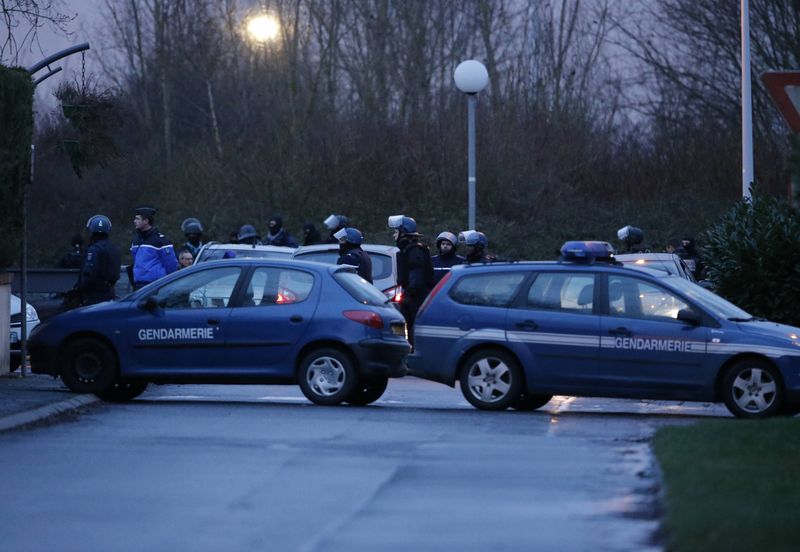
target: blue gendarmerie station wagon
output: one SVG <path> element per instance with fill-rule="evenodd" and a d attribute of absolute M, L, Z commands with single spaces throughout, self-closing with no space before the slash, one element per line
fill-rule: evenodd
<path fill-rule="evenodd" d="M 314 403 L 328 405 L 346 402 L 361 406 L 375 401 L 383 394 L 389 378 L 405 375 L 405 359 L 409 351 L 405 321 L 381 292 L 359 277 L 351 267 L 290 260 L 241 259 L 203 263 L 178 271 L 119 300 L 77 309 L 52 318 L 32 331 L 29 344 L 33 373 L 58 375 L 75 392 L 94 393 L 108 400 L 129 400 L 141 394 L 149 383 L 298 383 L 306 397 Z"/>
<path fill-rule="evenodd" d="M 692 282 L 654 270 L 626 268 L 614 260 L 612 247 L 604 242 L 566 242 L 559 262 L 496 263 L 455 267 L 431 293 L 417 316 L 414 335 L 415 351 L 408 358 L 409 374 L 453 386 L 458 382 L 466 399 L 478 409 L 497 410 L 511 407 L 526 411 L 544 406 L 553 395 L 592 396 L 724 402 L 734 416 L 755 418 L 800 411 L 800 329 L 755 318 L 722 298 Z"/>

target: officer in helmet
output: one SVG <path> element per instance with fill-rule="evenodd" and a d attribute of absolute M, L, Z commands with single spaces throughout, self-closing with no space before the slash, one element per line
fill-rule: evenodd
<path fill-rule="evenodd" d="M 444 231 L 437 236 L 436 245 L 439 254 L 431 258 L 434 272 L 434 285 L 438 283 L 453 266 L 463 264 L 465 258 L 456 254 L 456 249 L 458 241 L 456 236 L 450 232 Z"/>
<path fill-rule="evenodd" d="M 372 264 L 369 255 L 361 247 L 363 240 L 363 235 L 358 229 L 349 227 L 340 230 L 334 234 L 340 245 L 340 256 L 336 263 L 340 265 L 344 264 L 357 267 L 357 274 L 367 281 L 373 284 L 372 273 Z"/>
<path fill-rule="evenodd" d="M 87 305 L 113 300 L 115 296 L 114 287 L 120 275 L 120 251 L 108 238 L 112 226 L 110 221 L 106 216 L 99 214 L 91 217 L 87 222 L 86 226 L 90 235 L 89 245 L 82 260 L 77 288 L 82 304 Z"/>
<path fill-rule="evenodd" d="M 187 240 L 181 249 L 189 251 L 192 255 L 192 257 L 196 257 L 199 251 L 204 244 L 202 240 L 203 234 L 203 226 L 197 218 L 187 218 L 182 223 L 181 228 Z"/>
<path fill-rule="evenodd" d="M 417 225 L 415 219 L 402 215 L 389 216 L 388 223 L 389 228 L 393 229 L 396 244 L 400 251 L 397 254 L 397 282 L 403 289 L 403 295 L 400 304 L 400 310 L 407 322 L 409 338 L 413 346 L 413 327 L 417 311 L 433 286 L 434 275 L 429 251 L 427 247 L 418 241 L 422 234 L 417 232 Z"/>
<path fill-rule="evenodd" d="M 465 259 L 466 263 L 486 263 L 495 261 L 495 257 L 488 253 L 488 239 L 484 233 L 473 230 L 468 230 L 460 233 L 459 240 L 464 242 L 466 246 L 466 254 Z"/>
<path fill-rule="evenodd" d="M 326 243 L 338 243 L 339 240 L 333 235 L 340 230 L 349 226 L 350 222 L 348 216 L 336 214 L 331 214 L 322 222 L 329 231 L 329 237 L 326 241 Z"/>
<path fill-rule="evenodd" d="M 257 245 L 261 245 L 258 234 L 254 225 L 246 224 L 240 227 L 238 234 L 236 243 L 243 244 L 248 244 L 253 246 Z"/>

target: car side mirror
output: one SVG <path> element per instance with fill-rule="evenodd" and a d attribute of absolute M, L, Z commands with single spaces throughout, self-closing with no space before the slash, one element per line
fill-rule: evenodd
<path fill-rule="evenodd" d="M 151 312 L 156 310 L 159 306 L 155 296 L 151 295 L 139 301 L 138 307 L 146 311 L 150 311 Z"/>
<path fill-rule="evenodd" d="M 677 319 L 679 320 L 695 326 L 700 324 L 701 320 L 701 316 L 694 310 L 689 308 L 685 308 L 678 311 L 677 315 Z"/>

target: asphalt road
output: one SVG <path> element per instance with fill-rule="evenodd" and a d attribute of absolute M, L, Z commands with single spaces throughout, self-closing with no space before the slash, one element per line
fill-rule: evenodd
<path fill-rule="evenodd" d="M 726 416 L 724 409 L 711 405 L 557 398 L 539 412 L 480 412 L 468 405 L 457 390 L 412 378 L 393 381 L 384 397 L 372 407 L 320 407 L 309 404 L 294 386 L 165 386 L 152 388 L 137 401 L 123 405 L 99 404 L 55 425 L 0 435 L 0 460 L 2 464 L 0 534 L 1 549 L 35 551 L 218 551 L 222 550 L 331 551 L 374 550 L 658 550 L 654 502 L 657 485 L 648 439 L 660 424 L 696 422 L 698 416 Z"/>

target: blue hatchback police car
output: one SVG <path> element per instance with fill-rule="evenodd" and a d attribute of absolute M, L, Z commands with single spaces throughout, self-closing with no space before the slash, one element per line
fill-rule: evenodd
<path fill-rule="evenodd" d="M 345 402 L 362 406 L 380 398 L 390 378 L 405 374 L 405 359 L 409 351 L 404 319 L 377 289 L 359 277 L 352 267 L 288 260 L 242 259 L 199 264 L 169 275 L 120 300 L 103 303 L 64 313 L 39 325 L 31 335 L 29 345 L 33 373 L 58 375 L 75 392 L 96 394 L 108 400 L 129 400 L 141 394 L 149 383 L 298 383 L 308 400 L 325 406 Z"/>
<path fill-rule="evenodd" d="M 757 418 L 800 411 L 800 329 L 755 318 L 729 302 L 698 285 L 661 271 L 627 268 L 614 260 L 612 247 L 604 242 L 568 242 L 562 249 L 562 261 L 482 264 L 457 267 L 436 286 L 417 315 L 414 338 L 416 351 L 408 357 L 409 374 L 454 386 L 458 381 L 465 398 L 477 408 L 491 410 L 514 408 L 527 411 L 545 405 L 553 395 L 594 396 L 723 402 L 735 416 Z"/>

